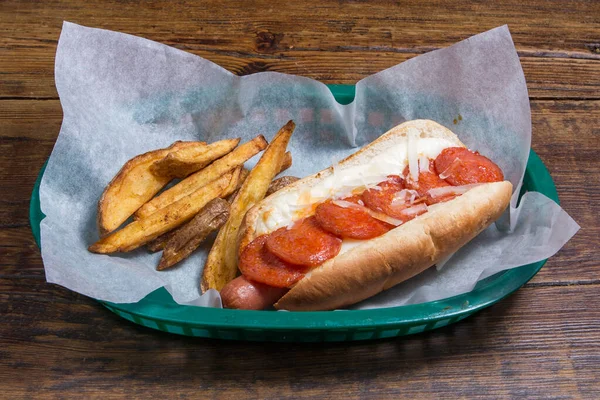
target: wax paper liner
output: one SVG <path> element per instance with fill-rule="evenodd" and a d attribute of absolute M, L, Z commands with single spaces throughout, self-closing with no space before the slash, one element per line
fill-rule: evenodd
<path fill-rule="evenodd" d="M 269 140 L 286 121 L 292 118 L 298 125 L 289 146 L 295 162 L 287 174 L 303 176 L 317 172 L 365 145 L 398 123 L 417 118 L 432 119 L 454 131 L 464 143 L 496 161 L 516 188 L 511 209 L 505 217 L 451 257 L 440 270 L 435 268 L 353 307 L 357 308 L 380 307 L 430 301 L 469 291 L 478 281 L 499 271 L 548 258 L 561 248 L 579 227 L 558 205 L 539 193 L 527 193 L 515 208 L 531 142 L 531 119 L 525 79 L 508 28 L 503 26 L 472 37 L 450 47 L 421 55 L 357 82 L 355 102 L 345 106 L 337 103 L 325 84 L 306 78 L 271 72 L 239 77 L 204 59 L 156 42 L 124 34 L 65 23 L 58 45 L 55 76 L 64 116 L 63 123 L 40 187 L 41 208 L 46 217 L 41 224 L 41 245 L 47 280 L 96 299 L 120 303 L 136 302 L 163 285 L 178 303 L 220 307 L 219 295 L 213 290 L 201 297 L 198 286 L 209 243 L 171 271 L 155 271 L 160 254 L 150 254 L 143 248 L 127 254 L 103 255 L 89 253 L 86 248 L 98 239 L 96 223 L 97 202 L 105 186 L 127 160 L 143 152 L 170 145 L 174 140 L 201 140 L 210 142 L 227 137 L 241 137 L 244 142 L 262 132 Z M 250 168 L 256 161 L 256 157 L 246 164 Z"/>

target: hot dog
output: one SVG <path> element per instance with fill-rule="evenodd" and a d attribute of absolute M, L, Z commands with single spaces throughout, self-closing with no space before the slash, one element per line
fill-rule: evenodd
<path fill-rule="evenodd" d="M 238 266 L 243 276 L 227 284 L 221 293 L 225 307 L 252 308 L 273 304 L 276 309 L 299 310 L 329 310 L 350 305 L 372 296 L 418 274 L 458 250 L 499 217 L 509 204 L 512 186 L 503 176 L 501 169 L 492 161 L 480 154 L 470 150 L 447 128 L 428 120 L 416 120 L 401 124 L 335 166 L 293 183 L 266 198 L 248 211 L 240 230 Z M 258 285 L 262 290 L 250 289 Z"/>
<path fill-rule="evenodd" d="M 221 296 L 224 308 L 235 308 L 253 310 L 261 310 L 271 306 L 288 291 L 284 288 L 278 288 L 248 280 L 242 275 L 229 282 L 221 291 Z"/>

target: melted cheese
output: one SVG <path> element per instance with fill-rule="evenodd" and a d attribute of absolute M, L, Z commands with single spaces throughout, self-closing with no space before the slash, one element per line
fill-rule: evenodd
<path fill-rule="evenodd" d="M 275 195 L 269 199 L 269 206 L 263 208 L 262 214 L 257 220 L 255 228 L 257 235 L 269 233 L 279 228 L 289 226 L 293 221 L 311 215 L 314 211 L 315 205 L 330 198 L 342 198 L 347 196 L 357 189 L 363 190 L 375 186 L 386 179 L 388 175 L 400 175 L 409 162 L 408 147 L 419 157 L 434 159 L 446 148 L 456 146 L 452 142 L 439 138 L 411 138 L 410 142 L 406 139 L 380 153 L 367 162 L 356 166 L 334 166 L 331 174 L 312 185 L 290 192 L 283 192 L 279 195 Z M 345 239 L 340 254 L 357 245 L 361 242 L 353 243 Z"/>

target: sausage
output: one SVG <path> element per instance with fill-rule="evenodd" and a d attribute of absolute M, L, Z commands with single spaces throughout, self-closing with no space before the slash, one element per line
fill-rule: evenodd
<path fill-rule="evenodd" d="M 429 171 L 420 171 L 418 177 L 418 181 L 413 181 L 408 172 L 408 165 L 404 170 L 403 175 L 406 176 L 405 184 L 407 188 L 417 191 L 418 195 L 423 198 L 426 204 L 429 205 L 450 200 L 457 196 L 451 194 L 434 198 L 427 193 L 430 189 L 447 186 L 451 186 L 449 183 L 439 177 L 434 168 L 434 161 L 429 159 Z"/>
<path fill-rule="evenodd" d="M 366 211 L 354 208 L 338 206 L 330 201 L 327 201 L 316 207 L 315 214 L 316 219 L 323 229 L 335 235 L 343 238 L 362 239 L 369 239 L 380 236 L 394 228 L 394 226 L 373 217 Z M 344 201 L 357 202 L 361 199 L 358 195 L 352 197 L 343 199 Z"/>
<path fill-rule="evenodd" d="M 500 168 L 492 161 L 486 157 L 462 147 L 445 148 L 436 158 L 434 163 L 436 172 L 444 177 L 447 182 L 454 186 L 471 184 L 503 181 L 504 177 Z"/>
<path fill-rule="evenodd" d="M 289 290 L 285 288 L 278 288 L 248 280 L 243 275 L 234 279 L 224 286 L 220 293 L 223 305 L 226 308 L 253 310 L 262 310 L 271 306 Z"/>
<path fill-rule="evenodd" d="M 282 260 L 267 250 L 265 245 L 268 235 L 261 235 L 248 244 L 241 253 L 238 266 L 242 274 L 247 278 L 254 281 L 272 286 L 281 288 L 290 287 L 295 283 L 304 277 L 309 268 L 288 263 Z"/>
<path fill-rule="evenodd" d="M 302 220 L 298 221 L 289 229 L 285 227 L 277 230 L 269 235 L 266 241 L 266 248 L 272 253 L 284 261 L 293 264 L 312 267 L 320 265 L 327 260 L 334 257 L 339 253 L 342 244 L 342 240 L 322 228 L 318 223 L 315 217 L 309 217 Z"/>

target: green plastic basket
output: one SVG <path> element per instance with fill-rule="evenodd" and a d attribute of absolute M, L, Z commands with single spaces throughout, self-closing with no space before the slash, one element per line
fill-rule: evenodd
<path fill-rule="evenodd" d="M 543 267 L 545 260 L 496 274 L 479 282 L 471 292 L 437 301 L 397 307 L 368 310 L 348 310 L 313 312 L 258 311 L 236 310 L 187 306 L 176 304 L 164 288 L 158 289 L 137 303 L 129 304 L 119 304 L 108 302 L 101 302 L 106 308 L 125 319 L 150 328 L 181 335 L 238 340 L 293 342 L 349 341 L 386 338 L 419 333 L 451 324 L 468 317 L 476 312 L 497 302 L 515 291 L 531 279 Z M 558 196 L 552 178 L 537 154 L 531 150 L 525 174 L 521 194 L 527 191 L 539 191 L 558 203 Z M 40 223 L 44 216 L 41 212 L 39 198 L 39 187 L 45 168 L 45 164 L 35 183 L 30 204 L 30 222 L 36 242 L 40 246 Z M 342 85 L 328 85 L 337 101 L 344 105 L 353 101 L 355 92 L 354 86 Z"/>

